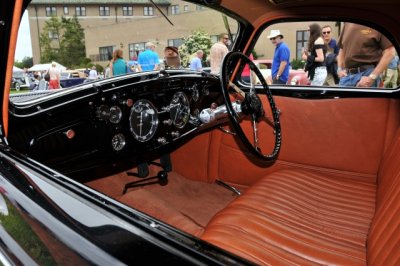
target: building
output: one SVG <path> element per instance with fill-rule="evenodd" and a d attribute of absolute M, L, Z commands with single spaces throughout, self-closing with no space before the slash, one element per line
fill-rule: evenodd
<path fill-rule="evenodd" d="M 34 65 L 40 62 L 39 36 L 45 24 L 52 16 L 61 17 L 72 17 L 76 15 L 85 33 L 86 56 L 94 62 L 105 66 L 108 62 L 113 51 L 118 48 L 122 49 L 125 59 L 131 59 L 139 51 L 143 50 L 146 42 L 151 41 L 157 45 L 157 51 L 161 56 L 165 46 L 179 46 L 182 42 L 184 37 L 189 36 L 192 32 L 200 27 L 210 34 L 213 42 L 216 42 L 219 34 L 226 31 L 221 15 L 215 11 L 195 4 L 187 3 L 177 0 L 153 0 L 167 17 L 168 21 L 148 0 L 88 0 L 84 1 L 76 0 L 33 0 L 28 8 Z M 292 52 L 292 58 L 299 58 L 299 52 L 308 40 L 307 30 L 309 22 L 295 24 L 283 23 L 271 28 L 279 27 L 285 37 L 285 41 L 289 46 Z M 274 50 L 266 37 L 271 29 L 267 28 L 260 38 L 255 47 L 257 54 L 265 58 L 272 58 Z M 237 30 L 236 22 L 232 20 L 227 20 L 233 33 Z M 332 27 L 337 34 L 337 30 L 331 22 Z M 172 26 L 168 20 L 172 22 Z"/>

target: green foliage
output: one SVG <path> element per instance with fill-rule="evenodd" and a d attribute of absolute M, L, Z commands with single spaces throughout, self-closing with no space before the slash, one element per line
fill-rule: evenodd
<path fill-rule="evenodd" d="M 29 68 L 33 66 L 33 58 L 31 57 L 25 57 L 21 60 L 23 61 L 15 61 L 14 64 L 16 67 L 23 69 L 24 68 Z"/>
<path fill-rule="evenodd" d="M 211 46 L 211 39 L 210 35 L 201 29 L 193 30 L 192 34 L 185 38 L 183 44 L 179 47 L 179 51 L 181 58 L 181 63 L 183 67 L 187 67 L 190 63 L 190 62 L 197 50 L 203 50 L 204 53 L 202 65 L 205 66 L 207 65 L 205 61 L 207 56 L 209 53 Z"/>
<path fill-rule="evenodd" d="M 292 69 L 303 69 L 305 65 L 305 62 L 303 60 L 297 59 L 293 59 L 291 62 Z"/>
<path fill-rule="evenodd" d="M 48 63 L 52 61 L 55 61 L 71 69 L 83 67 L 89 63 L 91 59 L 87 59 L 85 53 L 84 32 L 76 16 L 72 18 L 61 18 L 53 17 L 49 20 L 45 22 L 45 25 L 39 39 L 41 50 L 41 63 Z"/>

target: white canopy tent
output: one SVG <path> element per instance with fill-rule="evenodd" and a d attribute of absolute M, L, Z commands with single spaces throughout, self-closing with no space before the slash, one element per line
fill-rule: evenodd
<path fill-rule="evenodd" d="M 13 73 L 22 73 L 25 71 L 15 66 L 13 66 Z"/>
<path fill-rule="evenodd" d="M 45 64 L 37 64 L 28 69 L 28 71 L 34 71 L 45 72 L 49 70 L 52 64 L 53 63 L 47 63 Z M 60 71 L 64 71 L 67 69 L 64 66 L 56 62 L 56 66 Z"/>

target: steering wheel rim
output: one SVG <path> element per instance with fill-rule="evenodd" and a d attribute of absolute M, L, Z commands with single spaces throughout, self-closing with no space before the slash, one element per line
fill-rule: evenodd
<path fill-rule="evenodd" d="M 225 103 L 230 119 L 232 125 L 236 133 L 239 137 L 241 141 L 250 152 L 258 158 L 265 161 L 275 161 L 277 158 L 280 151 L 282 136 L 279 116 L 279 112 L 276 106 L 271 92 L 265 80 L 257 66 L 245 55 L 240 52 L 231 51 L 224 58 L 221 67 L 220 82 Z M 271 153 L 267 154 L 263 154 L 260 148 L 252 144 L 251 143 L 245 134 L 240 124 L 239 117 L 236 111 L 233 107 L 228 89 L 230 81 L 229 76 L 228 69 L 234 69 L 234 66 L 239 62 L 242 64 L 249 64 L 250 69 L 256 74 L 262 85 L 272 113 L 274 134 L 275 134 L 274 146 Z M 253 124 L 258 123 L 256 120 L 255 122 L 252 114 L 252 120 Z M 246 96 L 250 94 L 247 92 Z M 256 131 L 256 128 L 252 129 Z"/>

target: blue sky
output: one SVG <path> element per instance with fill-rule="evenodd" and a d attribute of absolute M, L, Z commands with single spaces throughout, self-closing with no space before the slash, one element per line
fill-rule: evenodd
<path fill-rule="evenodd" d="M 28 11 L 25 11 L 21 22 L 20 27 L 18 34 L 17 44 L 15 56 L 15 60 L 18 61 L 22 61 L 22 60 L 25 56 L 32 57 L 32 49 L 30 31 L 29 26 Z"/>

